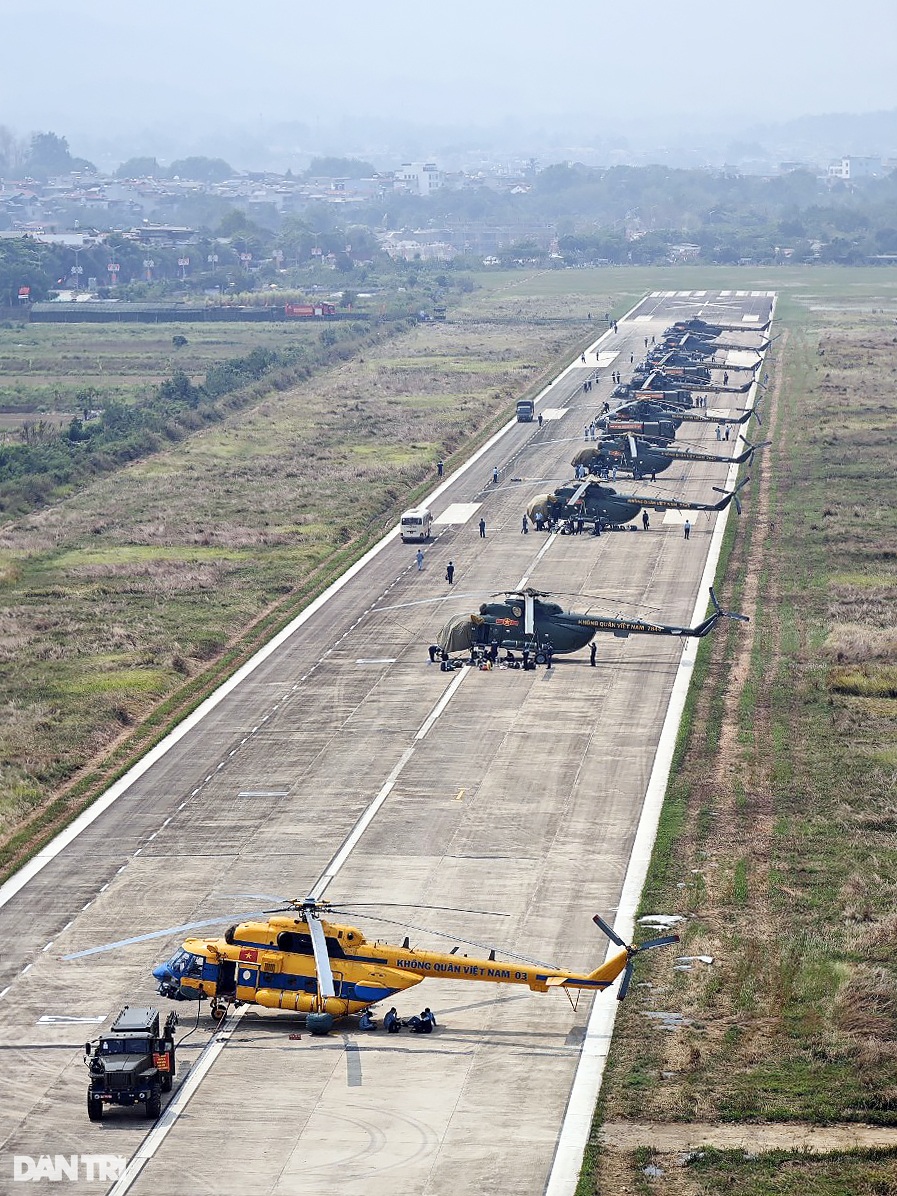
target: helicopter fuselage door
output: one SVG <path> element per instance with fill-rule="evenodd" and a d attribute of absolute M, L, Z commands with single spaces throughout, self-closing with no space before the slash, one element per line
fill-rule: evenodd
<path fill-rule="evenodd" d="M 236 961 L 226 959 L 221 961 L 219 968 L 219 972 L 217 986 L 217 991 L 219 995 L 224 996 L 233 995 L 236 987 Z"/>
<path fill-rule="evenodd" d="M 531 637 L 534 632 L 534 600 L 532 594 L 525 594 L 524 632 L 526 637 Z"/>

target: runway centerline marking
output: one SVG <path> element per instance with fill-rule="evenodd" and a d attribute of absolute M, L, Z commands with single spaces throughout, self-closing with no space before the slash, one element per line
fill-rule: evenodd
<path fill-rule="evenodd" d="M 459 689 L 470 669 L 462 669 L 457 674 L 416 733 L 413 742 L 403 753 L 377 794 L 360 816 L 338 850 L 310 890 L 309 896 L 318 901 L 336 876 L 387 799 L 400 775 L 416 751 L 417 744 L 423 740 Z"/>

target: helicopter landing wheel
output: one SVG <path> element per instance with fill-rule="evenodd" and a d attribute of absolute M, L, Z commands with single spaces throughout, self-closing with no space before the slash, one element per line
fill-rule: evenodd
<path fill-rule="evenodd" d="M 536 664 L 540 665 L 544 665 L 546 663 L 547 657 L 545 653 L 541 651 L 536 653 L 534 659 Z"/>
<path fill-rule="evenodd" d="M 313 1012 L 306 1015 L 306 1026 L 309 1032 L 313 1036 L 326 1036 L 333 1027 L 334 1023 L 334 1018 L 330 1013 L 324 1012 Z"/>
<path fill-rule="evenodd" d="M 213 1020 L 220 1023 L 225 1018 L 227 1011 L 226 1005 L 224 1005 L 218 1002 L 213 1002 L 210 1012 Z"/>

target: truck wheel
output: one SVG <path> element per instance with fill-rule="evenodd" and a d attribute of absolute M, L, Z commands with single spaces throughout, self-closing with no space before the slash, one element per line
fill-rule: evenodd
<path fill-rule="evenodd" d="M 154 1119 L 158 1118 L 161 1113 L 161 1094 L 159 1090 L 154 1090 L 150 1097 L 146 1100 L 146 1117 Z"/>
<path fill-rule="evenodd" d="M 166 1072 L 161 1074 L 161 1088 L 162 1092 L 166 1093 L 171 1091 L 173 1084 L 172 1076 L 170 1072 Z"/>
<path fill-rule="evenodd" d="M 101 1100 L 90 1093 L 87 1094 L 87 1108 L 89 1120 L 93 1122 L 98 1122 L 102 1120 L 103 1116 L 103 1105 Z"/>

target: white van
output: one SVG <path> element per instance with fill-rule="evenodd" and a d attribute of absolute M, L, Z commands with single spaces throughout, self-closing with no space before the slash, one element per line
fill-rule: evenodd
<path fill-rule="evenodd" d="M 403 542 L 425 541 L 429 539 L 431 534 L 432 516 L 428 508 L 422 507 L 408 510 L 401 516 L 401 537 Z"/>

